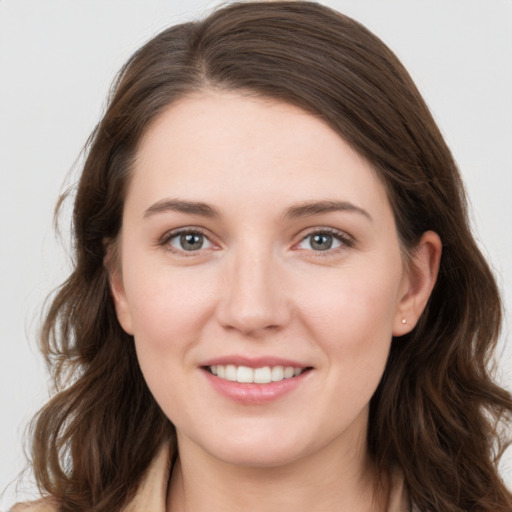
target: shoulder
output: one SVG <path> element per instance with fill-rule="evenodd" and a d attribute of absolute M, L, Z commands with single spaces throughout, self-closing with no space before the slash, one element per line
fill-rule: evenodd
<path fill-rule="evenodd" d="M 8 512 L 58 512 L 59 507 L 57 502 L 51 498 L 43 498 L 38 500 L 24 503 L 19 503 L 13 506 Z"/>

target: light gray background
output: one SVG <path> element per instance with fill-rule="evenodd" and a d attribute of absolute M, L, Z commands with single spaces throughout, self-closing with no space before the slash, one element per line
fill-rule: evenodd
<path fill-rule="evenodd" d="M 36 335 L 44 296 L 63 280 L 69 267 L 65 251 L 52 232 L 52 210 L 66 177 L 73 181 L 71 170 L 85 140 L 99 118 L 111 80 L 128 56 L 151 36 L 168 25 L 198 16 L 219 3 L 193 0 L 0 0 L 0 492 L 7 488 L 0 500 L 0 511 L 16 500 L 14 479 L 25 463 L 22 449 L 26 424 L 47 397 L 47 373 L 37 349 Z M 509 390 L 512 386 L 512 355 L 510 335 L 512 294 L 512 6 L 511 0 L 332 0 L 325 3 L 363 22 L 392 48 L 408 68 L 432 110 L 462 170 L 473 207 L 472 219 L 477 237 L 495 269 L 508 307 L 505 330 L 499 350 L 500 377 Z M 512 457 L 510 453 L 501 467 L 507 484 L 512 487 Z M 24 499 L 31 494 L 30 477 L 16 499 Z M 64 248 L 67 243 L 67 231 L 64 227 Z"/>

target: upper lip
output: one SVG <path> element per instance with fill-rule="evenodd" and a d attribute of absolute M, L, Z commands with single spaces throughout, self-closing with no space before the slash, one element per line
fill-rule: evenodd
<path fill-rule="evenodd" d="M 243 366 L 251 368 L 259 368 L 267 366 L 273 367 L 276 366 L 292 367 L 297 368 L 306 368 L 310 366 L 294 360 L 290 359 L 272 356 L 253 357 L 249 357 L 237 355 L 229 355 L 225 356 L 220 356 L 205 361 L 200 364 L 201 367 L 207 367 L 217 365 L 228 365 Z"/>

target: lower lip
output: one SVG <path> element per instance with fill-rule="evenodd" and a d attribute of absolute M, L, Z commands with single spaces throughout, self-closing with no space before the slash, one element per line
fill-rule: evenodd
<path fill-rule="evenodd" d="M 310 374 L 310 370 L 307 370 L 295 377 L 284 379 L 280 381 L 263 384 L 249 383 L 242 383 L 226 380 L 213 375 L 207 370 L 203 369 L 203 372 L 210 383 L 218 393 L 234 401 L 242 404 L 253 405 L 264 404 L 278 399 L 295 390 L 304 380 Z"/>

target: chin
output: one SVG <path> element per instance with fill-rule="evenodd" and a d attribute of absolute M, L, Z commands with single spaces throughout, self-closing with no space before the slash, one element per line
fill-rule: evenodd
<path fill-rule="evenodd" d="M 220 460 L 227 464 L 248 468 L 273 468 L 285 466 L 301 458 L 302 453 L 298 450 L 287 446 L 286 447 L 268 446 L 262 447 L 260 443 L 256 446 L 247 446 L 243 444 L 236 447 L 224 447 L 221 452 L 213 455 Z"/>
<path fill-rule="evenodd" d="M 267 432 L 251 433 L 245 432 L 238 436 L 233 433 L 228 434 L 224 431 L 217 436 L 213 436 L 208 439 L 202 439 L 192 440 L 196 446 L 216 459 L 227 464 L 249 468 L 272 468 L 286 465 L 299 459 L 313 449 L 309 444 L 287 434 L 272 435 Z"/>

